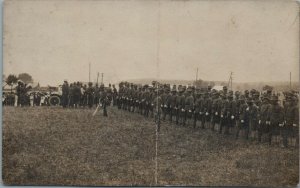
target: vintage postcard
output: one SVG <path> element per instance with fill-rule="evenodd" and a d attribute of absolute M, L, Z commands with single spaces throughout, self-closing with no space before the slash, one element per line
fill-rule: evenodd
<path fill-rule="evenodd" d="M 2 130 L 2 164 L 3 184 L 10 185 L 110 186 L 256 186 L 276 187 L 297 186 L 299 179 L 299 6 L 296 1 L 284 0 L 239 1 L 231 0 L 71 0 L 5 0 L 3 6 L 3 69 L 2 102 L 3 115 Z"/>

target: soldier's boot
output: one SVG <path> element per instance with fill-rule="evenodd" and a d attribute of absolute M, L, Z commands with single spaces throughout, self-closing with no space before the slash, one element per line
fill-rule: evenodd
<path fill-rule="evenodd" d="M 238 137 L 239 139 L 240 127 L 237 127 L 235 138 L 237 141 Z"/>
<path fill-rule="evenodd" d="M 219 134 L 222 134 L 223 124 L 224 123 L 220 123 L 219 130 Z"/>
<path fill-rule="evenodd" d="M 169 120 L 170 123 L 172 123 L 172 113 L 170 113 Z"/>
<path fill-rule="evenodd" d="M 195 129 L 196 128 L 197 120 L 197 116 L 195 114 L 193 121 L 194 119 L 193 124 L 193 128 Z"/>
<path fill-rule="evenodd" d="M 229 125 L 225 125 L 225 130 L 224 134 L 227 135 L 229 135 Z"/>
<path fill-rule="evenodd" d="M 202 119 L 201 124 L 201 128 L 204 129 L 205 129 L 205 121 L 206 120 Z"/>

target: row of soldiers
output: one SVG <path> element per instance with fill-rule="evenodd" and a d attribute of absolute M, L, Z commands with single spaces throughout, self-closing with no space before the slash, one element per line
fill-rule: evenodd
<path fill-rule="evenodd" d="M 121 82 L 119 86 L 119 91 L 116 100 L 119 109 L 140 113 L 146 117 L 153 116 L 160 130 L 160 121 L 168 119 L 169 122 L 174 122 L 181 125 L 192 124 L 195 129 L 199 123 L 201 129 L 209 128 L 213 131 L 217 130 L 221 134 L 234 134 L 237 139 L 243 131 L 245 139 L 252 138 L 261 143 L 263 134 L 267 136 L 269 144 L 274 140 L 277 142 L 281 137 L 283 140 L 283 146 L 287 147 L 288 143 L 288 138 L 291 138 L 298 143 L 298 124 L 299 120 L 298 101 L 298 96 L 293 92 L 286 92 L 283 106 L 279 104 L 279 100 L 277 95 L 272 95 L 271 89 L 262 95 L 259 91 L 254 90 L 241 92 L 237 91 L 236 92 L 230 91 L 224 85 L 223 90 L 219 91 L 213 90 L 210 86 L 206 89 L 201 89 L 193 87 L 187 87 L 179 85 L 177 89 L 176 84 L 171 89 L 170 85 L 154 83 L 152 87 L 148 85 L 140 87 L 134 84 L 126 82 Z"/>
<path fill-rule="evenodd" d="M 105 100 L 106 100 L 106 104 L 110 104 L 115 98 L 117 91 L 114 85 L 109 84 L 109 86 L 104 88 L 104 84 L 100 84 L 100 86 L 97 84 L 93 85 L 93 83 L 89 81 L 88 85 L 83 84 L 80 82 L 75 82 L 70 84 L 66 81 L 65 80 L 62 86 L 62 105 L 64 108 L 67 107 L 73 107 L 75 108 L 80 107 L 84 107 L 88 106 L 90 108 L 101 103 Z"/>

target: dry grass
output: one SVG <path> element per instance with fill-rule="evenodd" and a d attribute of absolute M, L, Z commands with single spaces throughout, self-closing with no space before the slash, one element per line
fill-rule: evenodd
<path fill-rule="evenodd" d="M 93 119 L 91 115 L 93 110 L 50 108 L 52 107 L 21 108 L 3 107 L 3 182 L 8 185 L 149 185 L 155 185 L 154 173 L 155 169 L 155 125 L 151 119 L 146 119 L 139 115 L 117 110 L 109 107 L 109 118 L 104 118 L 98 114 Z M 271 186 L 295 186 L 298 182 L 298 148 L 283 149 L 276 146 L 258 145 L 241 140 L 236 141 L 231 137 L 219 135 L 208 130 L 194 129 L 190 127 L 184 127 L 163 123 L 159 137 L 158 150 L 158 185 L 248 185 Z"/>

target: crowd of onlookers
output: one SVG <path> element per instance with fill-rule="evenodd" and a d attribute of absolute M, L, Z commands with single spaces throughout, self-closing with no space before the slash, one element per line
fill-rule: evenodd
<path fill-rule="evenodd" d="M 22 102 L 23 106 L 48 106 L 49 104 L 49 100 L 50 94 L 46 92 L 45 92 L 34 91 L 26 93 L 23 97 L 22 95 Z M 20 105 L 20 99 L 18 95 L 14 92 L 3 92 L 2 97 L 2 102 L 3 106 L 18 106 L 19 103 Z"/>

